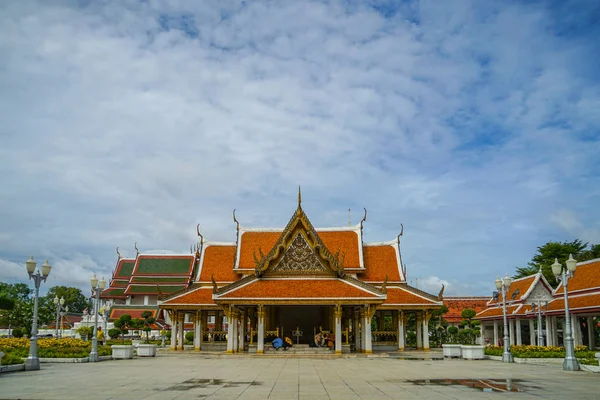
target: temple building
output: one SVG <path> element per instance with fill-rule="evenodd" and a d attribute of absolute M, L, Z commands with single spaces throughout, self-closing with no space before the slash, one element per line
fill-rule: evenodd
<path fill-rule="evenodd" d="M 564 342 L 564 327 L 565 305 L 562 281 L 554 291 L 540 270 L 537 274 L 514 280 L 507 291 L 507 312 L 509 339 L 511 345 L 535 345 L 562 346 Z M 600 258 L 589 261 L 577 263 L 577 269 L 567 285 L 573 336 L 575 345 L 587 345 L 591 350 L 596 346 L 594 327 L 599 323 L 594 321 L 600 314 Z M 502 293 L 496 298 L 492 298 L 488 301 L 486 309 L 478 313 L 476 318 L 482 321 L 482 333 L 487 343 L 501 346 L 503 333 Z M 539 313 L 543 323 L 538 322 Z M 541 328 L 541 335 L 537 334 Z"/>
<path fill-rule="evenodd" d="M 318 332 L 328 333 L 335 337 L 332 353 L 357 352 L 370 353 L 374 350 L 403 350 L 406 346 L 406 327 L 410 313 L 416 316 L 416 349 L 429 350 L 428 323 L 433 311 L 442 307 L 442 291 L 436 296 L 408 285 L 400 251 L 401 234 L 391 242 L 363 243 L 363 225 L 367 215 L 355 226 L 315 229 L 302 208 L 299 192 L 297 208 L 283 229 L 241 227 L 234 214 L 236 226 L 236 241 L 229 243 L 205 241 L 203 235 L 198 231 L 199 242 L 189 255 L 155 255 L 137 254 L 136 259 L 119 259 L 109 287 L 102 293 L 103 299 L 114 299 L 111 315 L 127 312 L 133 314 L 149 309 L 154 311 L 159 323 L 171 325 L 171 349 L 183 349 L 185 331 L 194 331 L 194 350 L 223 350 L 227 353 L 248 352 L 265 353 L 265 344 L 278 336 L 292 338 L 295 343 L 309 344 Z"/>

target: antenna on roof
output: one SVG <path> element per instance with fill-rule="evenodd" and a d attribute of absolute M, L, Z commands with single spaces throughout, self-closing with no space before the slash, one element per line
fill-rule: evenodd
<path fill-rule="evenodd" d="M 138 241 L 134 242 L 134 247 L 136 251 L 136 258 L 139 254 L 139 251 L 137 247 L 137 242 Z"/>

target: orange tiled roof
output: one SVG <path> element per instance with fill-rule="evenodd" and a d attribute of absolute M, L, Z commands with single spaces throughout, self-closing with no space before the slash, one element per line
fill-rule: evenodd
<path fill-rule="evenodd" d="M 233 272 L 234 260 L 235 258 L 236 246 L 234 245 L 223 246 L 219 245 L 207 245 L 204 251 L 200 277 L 199 281 L 204 282 L 210 282 L 213 275 L 216 282 L 231 282 L 236 281 L 240 278 L 238 274 Z"/>
<path fill-rule="evenodd" d="M 515 300 L 517 301 L 521 299 L 526 293 L 531 286 L 535 279 L 538 274 L 534 274 L 526 277 L 515 280 L 513 280 L 510 286 L 507 291 L 507 298 L 510 300 L 513 293 L 518 289 L 520 293 Z M 499 291 L 499 302 L 502 303 L 502 293 L 503 292 Z M 494 304 L 493 300 L 489 299 L 489 304 Z"/>
<path fill-rule="evenodd" d="M 387 287 L 387 299 L 383 305 L 385 306 L 394 305 L 405 305 L 403 304 L 418 305 L 422 304 L 425 305 L 431 305 L 436 303 L 435 301 L 420 296 L 412 292 L 408 289 L 403 288 L 399 287 Z"/>
<path fill-rule="evenodd" d="M 359 288 L 343 280 L 332 278 L 334 279 L 264 279 L 256 280 L 249 284 L 222 294 L 217 299 L 247 298 L 252 299 L 272 299 L 274 298 L 279 299 L 322 298 L 326 299 L 337 298 L 351 298 L 378 299 L 381 297 L 364 289 Z"/>
<path fill-rule="evenodd" d="M 316 230 L 323 243 L 331 253 L 335 255 L 339 246 L 340 250 L 340 257 L 343 253 L 345 255 L 344 262 L 344 268 L 360 268 L 359 255 L 359 245 L 357 232 L 351 231 L 324 231 L 320 232 Z"/>
<path fill-rule="evenodd" d="M 397 253 L 395 248 L 390 245 L 382 245 L 380 246 L 364 246 L 363 248 L 364 262 L 366 271 L 359 276 L 361 281 L 374 282 L 384 282 L 386 275 L 388 275 L 388 281 L 393 282 L 401 281 L 398 264 Z"/>
<path fill-rule="evenodd" d="M 214 306 L 215 304 L 212 298 L 213 292 L 211 287 L 199 287 L 183 294 L 172 298 L 161 304 L 164 305 L 177 305 L 181 304 L 208 305 Z"/>
<path fill-rule="evenodd" d="M 265 255 L 271 250 L 281 236 L 283 230 L 274 232 L 270 231 L 256 231 L 243 232 L 240 239 L 240 256 L 238 268 L 243 269 L 255 269 L 254 254 L 259 258 L 259 247 Z M 320 231 L 316 230 L 323 243 L 332 254 L 336 253 L 339 246 L 340 254 L 345 254 L 344 263 L 345 268 L 360 268 L 358 241 L 358 235 L 353 231 Z"/>
<path fill-rule="evenodd" d="M 498 317 L 503 317 L 503 309 L 500 305 L 499 307 L 490 307 L 477 314 L 474 319 L 485 319 L 489 318 L 494 319 Z M 522 304 L 507 306 L 507 315 L 514 315 L 517 310 Z M 525 315 L 525 310 L 519 310 L 519 315 Z"/>
<path fill-rule="evenodd" d="M 574 276 L 568 282 L 568 292 L 583 290 L 600 287 L 600 260 L 595 260 L 591 262 L 583 262 L 581 266 L 578 263 Z M 562 296 L 563 291 L 562 282 L 560 283 L 556 290 L 556 295 Z"/>
<path fill-rule="evenodd" d="M 572 295 L 568 296 L 569 306 L 569 311 L 574 311 L 578 309 L 588 309 L 594 307 L 600 309 L 600 292 L 598 293 L 577 295 Z M 549 303 L 547 312 L 560 311 L 564 312 L 564 297 L 557 297 Z"/>
<path fill-rule="evenodd" d="M 447 297 L 443 299 L 444 305 L 448 308 L 448 312 L 442 317 L 449 322 L 459 322 L 463 319 L 461 315 L 464 309 L 472 309 L 479 313 L 487 308 L 488 297 Z"/>
<path fill-rule="evenodd" d="M 240 253 L 238 265 L 238 268 L 255 269 L 255 264 L 253 254 L 259 257 L 259 247 L 265 255 L 271 250 L 281 235 L 281 231 L 277 232 L 243 232 L 240 238 Z"/>

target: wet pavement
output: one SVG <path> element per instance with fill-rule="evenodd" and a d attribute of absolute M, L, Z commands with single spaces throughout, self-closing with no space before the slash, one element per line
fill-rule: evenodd
<path fill-rule="evenodd" d="M 309 400 L 330 399 L 496 399 L 508 397 L 522 399 L 597 399 L 600 386 L 600 375 L 586 372 L 563 372 L 560 366 L 546 365 L 505 364 L 496 361 L 434 360 L 405 360 L 389 358 L 349 358 L 329 359 L 291 358 L 264 358 L 235 355 L 226 357 L 188 356 L 170 356 L 81 364 L 43 364 L 40 371 L 19 372 L 0 375 L 0 399 L 180 399 L 305 399 Z"/>

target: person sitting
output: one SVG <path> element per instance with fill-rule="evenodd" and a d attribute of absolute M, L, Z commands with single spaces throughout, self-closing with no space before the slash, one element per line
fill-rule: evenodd
<path fill-rule="evenodd" d="M 285 337 L 283 343 L 283 349 L 284 351 L 288 349 L 289 347 L 293 347 L 293 343 L 291 339 L 289 337 Z"/>
<path fill-rule="evenodd" d="M 335 338 L 333 334 L 334 333 L 330 333 L 326 338 L 327 347 L 332 348 L 334 347 L 335 343 Z"/>
<path fill-rule="evenodd" d="M 317 347 L 321 347 L 323 338 L 321 332 L 318 332 L 314 337 L 314 342 L 316 346 Z"/>
<path fill-rule="evenodd" d="M 283 340 L 279 337 L 278 337 L 274 339 L 272 343 L 274 349 L 277 350 L 283 347 Z"/>

